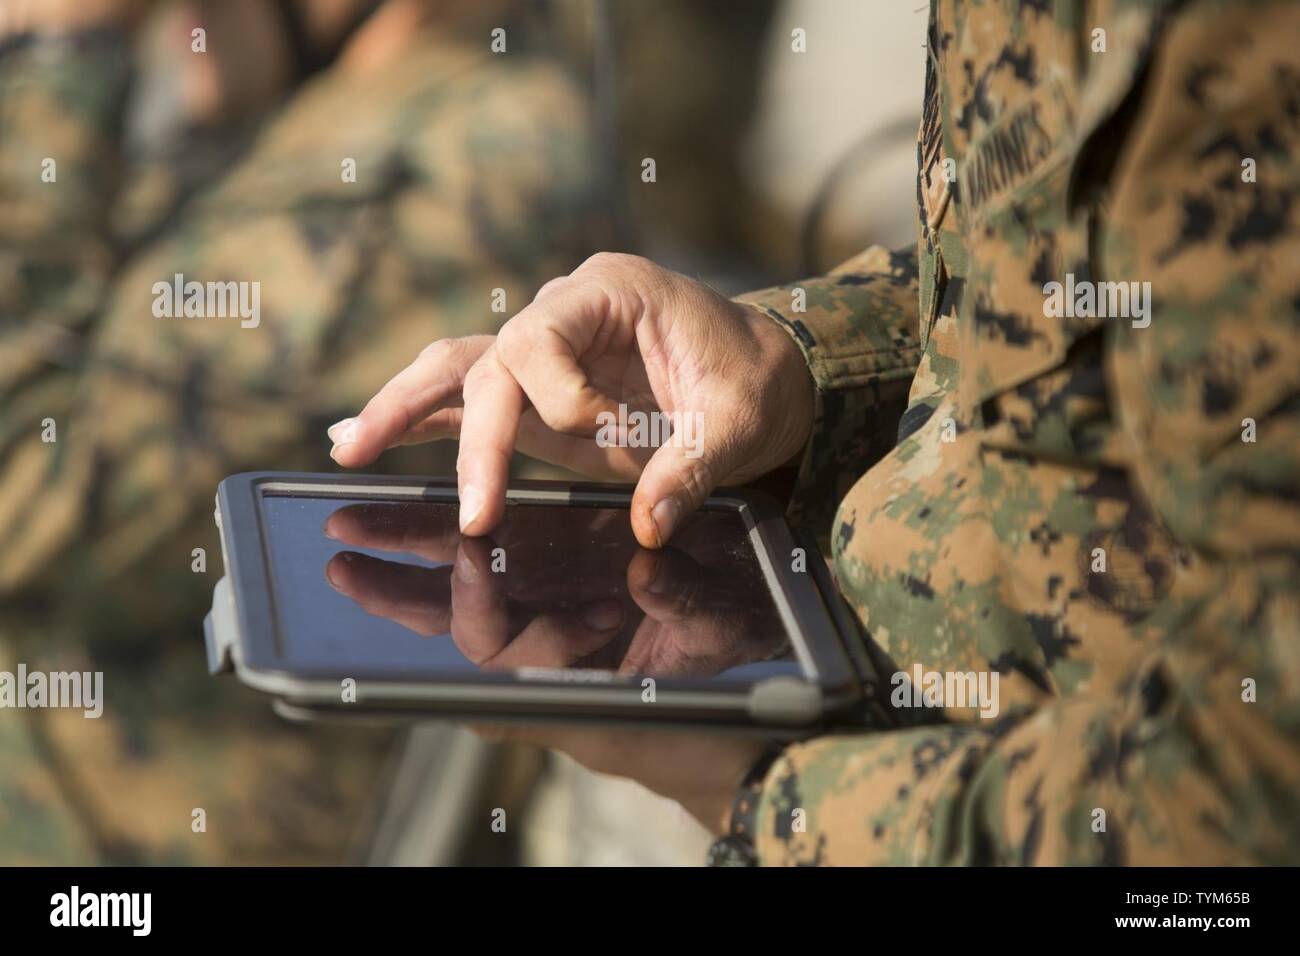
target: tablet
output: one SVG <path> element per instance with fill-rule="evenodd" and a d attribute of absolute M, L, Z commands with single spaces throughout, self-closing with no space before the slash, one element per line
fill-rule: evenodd
<path fill-rule="evenodd" d="M 228 477 L 219 485 L 216 514 L 226 568 L 204 626 L 210 666 L 274 697 L 283 713 L 378 714 L 398 718 L 487 718 L 770 727 L 815 727 L 856 710 L 870 675 L 851 620 L 835 597 L 816 547 L 794 537 L 774 500 L 750 492 L 720 491 L 680 525 L 668 547 L 652 551 L 638 546 L 629 524 L 630 486 L 524 481 L 510 485 L 504 521 L 489 537 L 461 536 L 455 479 L 252 472 Z"/>

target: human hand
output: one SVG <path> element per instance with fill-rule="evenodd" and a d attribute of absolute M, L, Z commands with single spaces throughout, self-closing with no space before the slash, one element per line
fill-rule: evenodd
<path fill-rule="evenodd" d="M 476 724 L 468 728 L 485 740 L 531 745 L 563 753 L 593 772 L 632 780 L 661 796 L 676 801 L 715 837 L 728 831 L 733 800 L 750 770 L 776 743 L 773 739 L 690 729 L 647 730 L 518 723 Z"/>
<path fill-rule="evenodd" d="M 492 335 L 436 341 L 371 399 L 359 415 L 331 426 L 332 456 L 343 467 L 365 467 L 391 446 L 459 436 L 458 480 L 461 528 L 470 535 L 485 535 L 503 519 L 509 460 L 514 449 L 596 478 L 637 482 L 630 515 L 636 539 L 647 548 L 663 547 L 681 521 L 721 484 L 743 484 L 782 466 L 802 450 L 813 425 L 814 388 L 804 360 L 793 340 L 769 318 L 728 300 L 701 283 L 634 256 L 601 253 L 567 276 L 547 282 L 531 303 Z M 620 405 L 626 416 L 659 412 L 673 416 L 675 440 L 653 447 L 628 447 L 625 439 L 611 445 L 609 423 L 620 421 Z"/>

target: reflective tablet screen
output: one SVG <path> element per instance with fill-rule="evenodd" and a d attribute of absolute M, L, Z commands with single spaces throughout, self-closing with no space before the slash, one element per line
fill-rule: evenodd
<path fill-rule="evenodd" d="M 416 680 L 447 672 L 540 669 L 612 671 L 623 675 L 749 681 L 780 674 L 802 675 L 741 518 L 731 511 L 705 510 L 685 521 L 668 549 L 649 551 L 635 543 L 626 509 L 510 503 L 504 524 L 490 537 L 466 538 L 459 535 L 455 502 L 355 500 L 266 494 L 262 501 L 281 653 L 298 672 L 344 674 L 358 678 L 401 675 Z"/>

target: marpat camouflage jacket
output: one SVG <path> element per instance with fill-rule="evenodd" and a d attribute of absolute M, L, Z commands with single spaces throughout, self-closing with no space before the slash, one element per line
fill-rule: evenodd
<path fill-rule="evenodd" d="M 769 773 L 760 807 L 758 845 L 763 863 L 889 864 L 1294 863 L 1300 859 L 1300 132 L 1300 4 L 1219 0 L 933 0 L 927 90 L 918 148 L 920 236 L 915 254 L 872 248 L 827 276 L 741 298 L 782 322 L 803 348 L 818 388 L 819 413 L 792 512 L 828 534 L 839 586 L 876 642 L 906 674 L 998 674 L 997 718 L 950 705 L 946 723 L 816 739 L 790 747 Z"/>

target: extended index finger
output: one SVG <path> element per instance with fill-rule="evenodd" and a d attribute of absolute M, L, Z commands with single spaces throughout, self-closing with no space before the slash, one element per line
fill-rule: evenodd
<path fill-rule="evenodd" d="M 493 345 L 467 373 L 464 385 L 464 409 L 457 465 L 460 506 L 460 528 L 466 535 L 481 535 L 493 530 L 503 517 L 510 462 L 526 400 L 523 390 L 500 360 Z"/>

